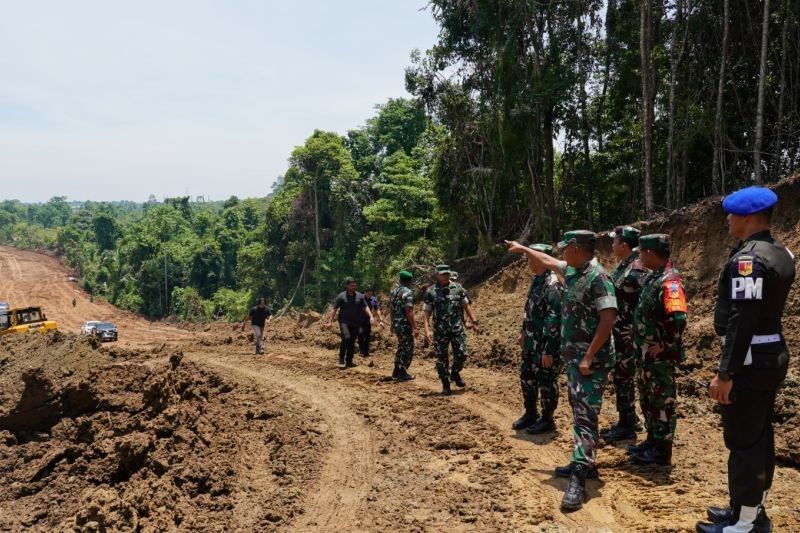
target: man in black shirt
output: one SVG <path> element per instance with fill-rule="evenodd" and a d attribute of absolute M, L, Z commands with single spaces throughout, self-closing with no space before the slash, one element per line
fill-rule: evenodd
<path fill-rule="evenodd" d="M 734 533 L 773 530 L 764 510 L 764 505 L 773 480 L 776 460 L 774 446 L 773 417 L 776 394 L 787 373 L 789 356 L 785 339 L 782 333 L 782 318 L 788 295 L 795 276 L 795 258 L 786 247 L 771 236 L 770 227 L 772 210 L 778 199 L 772 190 L 761 187 L 748 187 L 725 197 L 723 207 L 728 214 L 729 233 L 741 241 L 732 252 L 719 277 L 718 294 L 714 316 L 715 333 L 723 338 L 723 348 L 717 372 L 709 387 L 712 398 L 721 404 L 724 443 L 729 450 L 728 467 L 729 508 L 708 508 L 708 516 L 712 523 L 697 523 L 696 531 Z"/>
<path fill-rule="evenodd" d="M 248 321 L 250 322 L 253 330 L 256 356 L 263 354 L 263 341 L 265 324 L 272 320 L 272 313 L 271 309 L 267 307 L 264 298 L 257 299 L 257 305 L 250 310 L 242 325 L 243 332 Z"/>
<path fill-rule="evenodd" d="M 339 354 L 339 367 L 344 368 L 354 367 L 353 358 L 356 339 L 360 332 L 362 317 L 365 312 L 371 324 L 375 321 L 363 295 L 356 291 L 357 285 L 354 279 L 348 278 L 345 283 L 345 290 L 338 295 L 334 301 L 328 324 L 332 325 L 338 311 L 338 318 L 341 340 Z"/>

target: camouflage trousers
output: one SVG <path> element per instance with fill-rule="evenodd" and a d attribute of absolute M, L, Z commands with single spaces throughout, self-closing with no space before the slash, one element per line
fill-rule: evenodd
<path fill-rule="evenodd" d="M 414 337 L 411 329 L 405 329 L 396 331 L 397 340 L 398 344 L 394 362 L 398 368 L 408 369 L 411 364 L 414 352 Z"/>
<path fill-rule="evenodd" d="M 621 341 L 619 344 L 615 343 L 619 348 L 616 354 L 616 362 L 612 372 L 612 380 L 615 388 L 616 404 L 617 411 L 621 420 L 626 416 L 635 416 L 635 406 L 637 379 L 637 367 L 635 351 L 630 347 L 625 346 L 625 343 Z"/>
<path fill-rule="evenodd" d="M 580 372 L 578 365 L 580 358 L 567 362 L 568 394 L 569 401 L 573 414 L 573 449 L 571 461 L 577 463 L 591 466 L 595 465 L 596 447 L 598 436 L 598 425 L 603 393 L 607 379 L 608 371 L 603 368 L 594 369 L 592 374 L 585 376 Z"/>
<path fill-rule="evenodd" d="M 460 372 L 463 368 L 466 357 L 466 333 L 462 331 L 460 332 L 448 332 L 446 333 L 434 332 L 433 342 L 436 358 L 436 369 L 441 380 L 445 380 L 449 379 L 450 371 Z M 452 345 L 452 365 L 450 365 L 448 350 Z"/>
<path fill-rule="evenodd" d="M 658 360 L 656 361 L 644 361 L 641 365 L 641 379 L 643 403 L 643 410 L 645 417 L 648 434 L 655 440 L 660 441 L 671 442 L 674 436 L 677 422 L 677 406 L 675 377 L 677 362 L 669 360 Z"/>
<path fill-rule="evenodd" d="M 537 402 L 539 398 L 543 417 L 551 417 L 557 407 L 559 398 L 558 379 L 563 364 L 561 357 L 556 354 L 553 355 L 553 365 L 547 369 L 541 365 L 541 356 L 535 348 L 533 339 L 525 339 L 525 344 L 522 351 L 520 370 L 520 376 L 521 388 L 526 412 L 537 412 Z"/>

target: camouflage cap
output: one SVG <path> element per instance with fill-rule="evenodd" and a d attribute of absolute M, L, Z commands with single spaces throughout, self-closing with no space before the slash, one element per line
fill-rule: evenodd
<path fill-rule="evenodd" d="M 553 247 L 550 245 L 542 243 L 536 243 L 538 244 L 533 244 L 529 246 L 530 249 L 545 253 L 549 255 L 553 255 Z"/>
<path fill-rule="evenodd" d="M 570 244 L 589 245 L 594 245 L 596 241 L 596 237 L 595 233 L 587 230 L 570 230 L 572 231 L 565 232 L 563 236 L 562 241 L 558 243 L 558 249 L 562 250 Z"/>
<path fill-rule="evenodd" d="M 450 269 L 449 265 L 445 264 L 440 264 L 436 266 L 436 270 L 437 274 L 448 275 L 452 274 L 452 272 Z"/>
<path fill-rule="evenodd" d="M 633 247 L 636 246 L 641 235 L 641 231 L 631 226 L 618 226 L 611 232 L 608 233 L 609 237 L 615 238 L 619 238 L 626 242 Z"/>
<path fill-rule="evenodd" d="M 670 254 L 670 248 L 671 248 L 669 235 L 665 234 L 650 234 L 639 237 L 639 243 L 638 250 L 655 250 L 666 254 Z"/>
<path fill-rule="evenodd" d="M 413 279 L 413 273 L 407 270 L 403 270 L 399 272 L 399 279 L 402 281 L 409 281 Z"/>

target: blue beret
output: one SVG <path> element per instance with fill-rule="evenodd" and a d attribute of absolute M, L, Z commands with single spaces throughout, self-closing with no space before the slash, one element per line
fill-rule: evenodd
<path fill-rule="evenodd" d="M 724 198 L 723 205 L 725 212 L 741 216 L 746 216 L 763 211 L 772 207 L 777 203 L 778 199 L 777 195 L 770 189 L 765 187 L 751 186 L 735 192 Z"/>

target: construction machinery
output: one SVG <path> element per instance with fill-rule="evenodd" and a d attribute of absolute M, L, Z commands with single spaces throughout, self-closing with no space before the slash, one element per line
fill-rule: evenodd
<path fill-rule="evenodd" d="M 0 311 L 0 336 L 17 333 L 22 333 L 35 332 L 42 333 L 57 330 L 57 325 L 55 321 L 48 320 L 41 307 L 32 306 L 21 308 L 11 308 L 4 311 Z"/>

